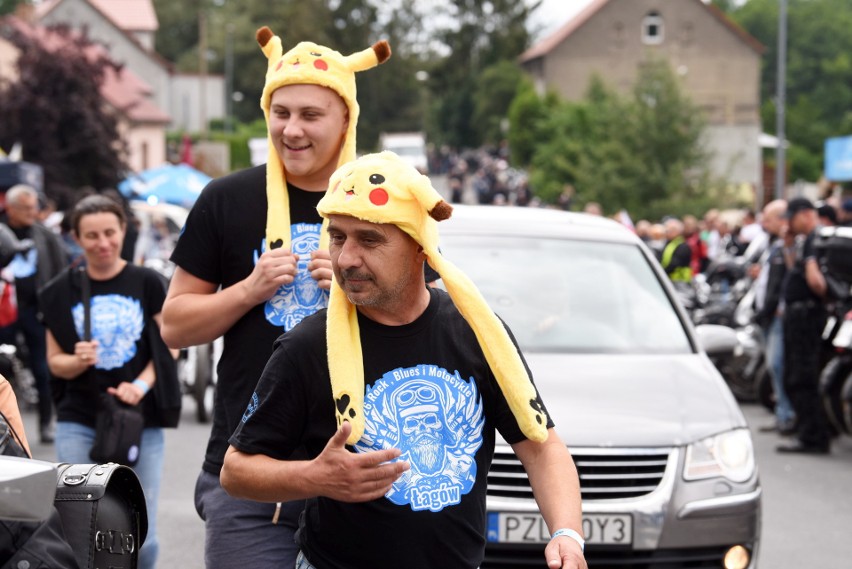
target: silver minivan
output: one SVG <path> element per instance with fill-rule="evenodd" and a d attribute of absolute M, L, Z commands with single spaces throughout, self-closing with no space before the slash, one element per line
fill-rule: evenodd
<path fill-rule="evenodd" d="M 739 569 L 756 568 L 760 534 L 761 490 L 749 429 L 733 396 L 706 353 L 733 349 L 736 342 L 733 330 L 712 326 L 692 328 L 656 258 L 632 232 L 612 220 L 554 210 L 489 206 L 456 206 L 452 218 L 439 224 L 442 253 L 471 277 L 494 310 L 508 323 L 518 341 L 558 431 L 572 453 L 580 475 L 586 555 L 590 567 Z M 486 568 L 545 567 L 543 549 L 550 536 L 533 499 L 529 482 L 510 446 L 499 440 L 488 479 Z"/>

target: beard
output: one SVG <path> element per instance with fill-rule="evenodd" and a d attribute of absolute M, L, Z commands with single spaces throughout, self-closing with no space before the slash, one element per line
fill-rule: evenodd
<path fill-rule="evenodd" d="M 407 274 L 402 275 L 400 279 L 393 283 L 388 287 L 380 288 L 373 275 L 353 271 L 341 271 L 343 289 L 352 305 L 381 308 L 392 307 L 404 302 L 404 296 L 406 289 L 411 281 L 411 276 Z M 369 281 L 364 285 L 356 285 L 353 291 L 346 279 L 355 279 Z M 373 290 L 368 294 L 358 294 L 366 292 L 367 287 Z"/>
<path fill-rule="evenodd" d="M 439 441 L 432 438 L 425 439 L 427 440 L 422 439 L 409 447 L 412 462 L 416 464 L 419 470 L 425 474 L 433 474 L 439 471 L 443 462 L 443 448 Z"/>

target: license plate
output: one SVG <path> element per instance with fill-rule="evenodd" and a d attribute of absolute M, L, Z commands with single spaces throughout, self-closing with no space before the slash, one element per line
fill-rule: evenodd
<path fill-rule="evenodd" d="M 551 539 L 548 529 L 541 515 L 537 513 L 513 513 L 489 512 L 488 517 L 487 539 L 491 542 L 508 543 L 546 543 Z M 586 543 L 593 544 L 622 545 L 632 545 L 632 516 L 628 514 L 584 514 L 582 520 L 583 532 Z"/>
<path fill-rule="evenodd" d="M 852 320 L 845 320 L 838 331 L 833 340 L 833 346 L 840 348 L 847 348 L 852 347 Z"/>

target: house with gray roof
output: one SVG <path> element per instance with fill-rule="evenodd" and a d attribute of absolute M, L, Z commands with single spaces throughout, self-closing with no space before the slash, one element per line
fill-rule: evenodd
<path fill-rule="evenodd" d="M 734 184 L 747 184 L 759 190 L 762 184 L 760 97 L 761 59 L 764 47 L 717 8 L 700 0 L 593 0 L 585 9 L 521 55 L 518 61 L 531 77 L 540 93 L 550 89 L 569 101 L 583 99 L 593 75 L 597 75 L 610 86 L 623 93 L 630 91 L 644 62 L 654 59 L 665 59 L 680 78 L 683 91 L 704 111 L 708 125 L 705 132 L 705 145 L 712 155 L 711 169 L 715 175 Z"/>

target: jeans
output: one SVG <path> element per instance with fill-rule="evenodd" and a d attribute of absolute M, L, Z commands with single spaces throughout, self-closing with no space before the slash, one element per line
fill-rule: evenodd
<path fill-rule="evenodd" d="M 283 503 L 277 524 L 271 523 L 277 505 L 235 498 L 227 494 L 221 486 L 218 476 L 202 470 L 197 480 L 195 492 L 195 503 L 198 514 L 205 522 L 205 569 L 233 569 L 239 567 L 295 567 L 298 548 L 295 542 L 295 533 L 298 528 L 298 518 L 304 507 L 304 500 Z"/>
<path fill-rule="evenodd" d="M 144 492 L 148 518 L 148 533 L 139 555 L 139 569 L 155 569 L 159 546 L 156 528 L 158 496 L 161 482 L 164 453 L 164 436 L 162 428 L 145 428 L 142 437 L 139 460 L 133 468 L 139 479 Z M 89 452 L 95 440 L 95 429 L 75 422 L 58 422 L 56 426 L 55 442 L 58 462 L 77 464 L 92 464 Z"/>
<path fill-rule="evenodd" d="M 784 349 L 783 316 L 775 316 L 768 328 L 766 342 L 766 355 L 768 367 L 771 376 L 773 388 L 775 395 L 775 413 L 777 424 L 783 428 L 791 427 L 795 420 L 795 414 L 788 396 L 784 387 Z"/>

